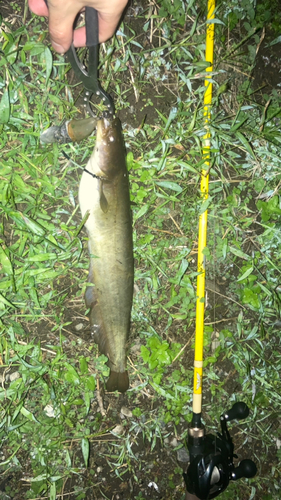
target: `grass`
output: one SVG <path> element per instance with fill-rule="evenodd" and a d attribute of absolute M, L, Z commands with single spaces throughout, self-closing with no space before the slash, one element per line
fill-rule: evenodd
<path fill-rule="evenodd" d="M 72 80 L 68 65 L 48 47 L 46 26 L 42 19 L 28 15 L 24 26 L 16 11 L 2 20 L 0 86 L 1 215 L 0 238 L 1 281 L 0 286 L 1 435 L 0 470 L 6 494 L 13 498 L 112 498 L 124 483 L 135 485 L 125 495 L 131 498 L 148 498 L 152 491 L 143 485 L 148 478 L 160 486 L 163 498 L 184 498 L 180 467 L 176 460 L 177 449 L 183 446 L 191 416 L 194 327 L 195 323 L 197 223 L 202 207 L 199 188 L 202 159 L 204 72 L 205 6 L 163 1 L 147 5 L 137 13 L 132 6 L 117 36 L 101 48 L 101 80 L 112 95 L 124 126 L 132 203 L 135 262 L 135 292 L 129 354 L 130 390 L 124 398 L 112 394 L 101 400 L 103 380 L 109 374 L 105 359 L 88 338 L 83 295 L 87 278 L 88 258 L 77 198 L 80 175 L 94 146 L 94 136 L 79 144 L 41 146 L 39 134 L 49 126 L 81 114 L 79 104 L 80 86 Z M 253 479 L 231 484 L 221 499 L 278 499 L 280 495 L 280 376 L 280 194 L 280 99 L 278 89 L 267 95 L 253 88 L 252 77 L 260 34 L 256 27 L 265 22 L 263 10 L 258 19 L 253 13 L 253 4 L 241 6 L 233 1 L 219 7 L 217 17 L 226 24 L 216 26 L 214 106 L 212 124 L 212 164 L 210 185 L 208 243 L 206 251 L 207 283 L 205 342 L 204 415 L 207 430 L 217 432 L 220 412 L 242 399 L 252 410 L 247 420 L 231 428 L 239 459 L 250 457 L 257 463 L 258 475 Z M 122 415 L 121 406 L 132 412 Z M 169 443 L 176 437 L 176 448 Z"/>

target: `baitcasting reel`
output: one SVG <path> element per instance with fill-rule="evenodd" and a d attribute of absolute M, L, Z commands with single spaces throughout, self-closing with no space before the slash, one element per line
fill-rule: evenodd
<path fill-rule="evenodd" d="M 237 402 L 230 410 L 221 415 L 220 419 L 221 425 L 221 433 L 216 436 L 209 434 L 205 435 L 204 427 L 201 422 L 201 414 L 193 413 L 192 427 L 189 429 L 188 442 L 188 447 L 190 455 L 190 464 L 187 470 L 183 475 L 187 490 L 190 493 L 197 496 L 201 500 L 208 500 L 214 498 L 224 491 L 228 485 L 230 480 L 236 480 L 243 477 L 250 478 L 256 475 L 257 469 L 255 463 L 249 459 L 242 460 L 237 468 L 233 465 L 233 458 L 238 458 L 234 453 L 234 446 L 231 437 L 227 428 L 227 422 L 234 419 L 243 419 L 247 417 L 249 413 L 249 409 L 245 403 Z"/>

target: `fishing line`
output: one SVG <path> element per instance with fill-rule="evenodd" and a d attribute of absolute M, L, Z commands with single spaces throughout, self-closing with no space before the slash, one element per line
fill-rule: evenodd
<path fill-rule="evenodd" d="M 87 173 L 93 177 L 93 178 L 101 180 L 101 177 L 98 176 L 92 173 L 85 168 L 84 169 L 83 171 Z"/>
<path fill-rule="evenodd" d="M 62 150 L 62 153 L 64 157 L 74 164 L 74 165 L 80 167 L 78 168 L 83 168 L 71 159 L 71 158 L 66 152 Z M 98 176 L 86 169 L 86 167 L 82 170 L 92 176 L 94 178 L 100 180 L 104 180 L 102 181 L 106 180 L 102 178 L 103 177 Z"/>

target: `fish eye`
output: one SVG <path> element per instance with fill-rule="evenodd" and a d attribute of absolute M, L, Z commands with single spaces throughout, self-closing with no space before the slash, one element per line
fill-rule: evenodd
<path fill-rule="evenodd" d="M 114 142 L 114 140 L 115 140 L 113 136 L 109 136 L 109 140 L 110 142 Z"/>

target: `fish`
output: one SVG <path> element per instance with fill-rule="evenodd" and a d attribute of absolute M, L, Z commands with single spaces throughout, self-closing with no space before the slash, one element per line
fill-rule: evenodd
<path fill-rule="evenodd" d="M 108 365 L 110 369 L 110 375 L 106 384 L 107 391 L 112 392 L 116 390 L 122 393 L 129 389 L 129 379 L 126 367 L 126 349 L 130 327 L 130 320 L 133 296 L 134 267 L 133 256 L 132 225 L 128 174 L 126 164 L 124 143 L 121 124 L 119 118 L 102 118 L 97 121 L 97 131 L 95 148 L 84 170 L 79 187 L 79 203 L 82 217 L 88 215 L 85 225 L 88 236 L 88 245 L 90 260 L 88 283 L 93 284 L 86 287 L 85 298 L 86 307 L 90 310 L 89 315 L 91 330 L 100 352 L 108 357 Z"/>

